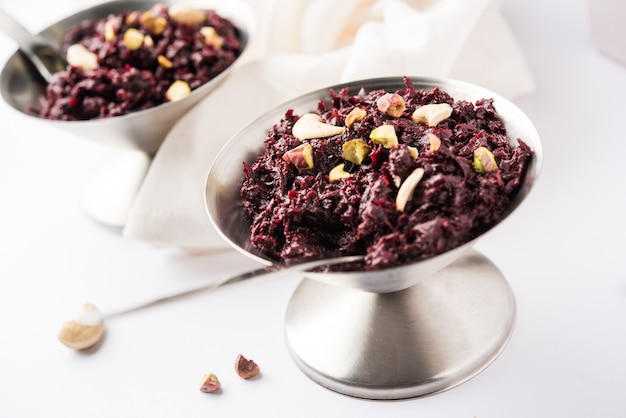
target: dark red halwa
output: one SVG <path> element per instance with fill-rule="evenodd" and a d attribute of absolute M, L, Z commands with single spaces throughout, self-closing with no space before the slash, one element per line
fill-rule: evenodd
<path fill-rule="evenodd" d="M 104 19 L 83 22 L 70 29 L 63 38 L 63 54 L 71 45 L 81 44 L 98 56 L 98 68 L 85 71 L 77 66 L 68 66 L 68 70 L 56 74 L 46 90 L 45 96 L 40 99 L 39 107 L 27 110 L 43 118 L 59 120 L 83 120 L 118 116 L 154 107 L 167 101 L 166 93 L 171 84 L 178 79 L 186 82 L 192 91 L 212 79 L 235 61 L 242 51 L 241 33 L 230 21 L 211 10 L 204 10 L 206 17 L 203 22 L 193 24 L 180 22 L 172 18 L 166 5 L 158 4 L 148 11 L 139 11 L 110 15 Z M 130 29 L 136 29 L 143 35 L 145 40 L 138 49 L 130 49 L 123 36 Z M 201 31 L 202 27 L 213 27 L 221 39 L 219 44 L 208 43 Z M 155 20 L 163 18 L 166 23 L 162 28 L 154 24 Z"/>
<path fill-rule="evenodd" d="M 454 99 L 442 89 L 417 90 L 409 79 L 405 78 L 405 89 L 394 92 L 404 98 L 406 109 L 400 117 L 387 116 L 377 109 L 376 100 L 388 92 L 380 90 L 349 95 L 347 89 L 330 92 L 331 102 L 319 101 L 317 112 L 325 123 L 344 127 L 346 117 L 354 107 L 359 107 L 367 111 L 367 117 L 334 136 L 301 141 L 292 135 L 292 127 L 299 118 L 290 108 L 281 121 L 268 132 L 265 139 L 266 151 L 250 165 L 244 164 L 245 179 L 240 194 L 250 223 L 250 249 L 277 261 L 320 257 L 326 254 L 366 254 L 364 269 L 371 270 L 395 266 L 427 258 L 454 248 L 476 237 L 499 221 L 507 212 L 510 202 L 520 185 L 532 155 L 530 148 L 520 139 L 516 148 L 510 146 L 503 121 L 497 115 L 492 99 L 482 99 L 473 103 Z M 449 103 L 452 108 L 451 116 L 432 127 L 413 121 L 411 115 L 416 108 L 431 103 Z M 403 211 L 395 207 L 399 183 L 418 167 L 424 168 L 424 174 Z M 359 137 L 372 148 L 359 166 L 342 158 L 342 144 Z M 314 168 L 299 169 L 283 155 L 303 143 L 312 145 Z M 372 130 L 384 124 L 394 125 L 399 145 L 387 148 L 368 139 Z M 481 146 L 490 150 L 497 164 L 497 171 L 479 173 L 473 166 L 475 150 Z M 341 163 L 350 176 L 336 181 L 329 181 L 329 172 Z M 436 135 L 442 143 L 437 150 L 429 143 L 428 133 Z"/>

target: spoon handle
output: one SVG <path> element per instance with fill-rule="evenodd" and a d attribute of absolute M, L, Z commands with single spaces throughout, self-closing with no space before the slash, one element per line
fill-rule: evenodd
<path fill-rule="evenodd" d="M 35 66 L 44 79 L 49 83 L 53 73 L 66 69 L 66 63 L 63 57 L 43 38 L 30 32 L 19 22 L 0 8 L 0 28 L 18 43 L 20 49 Z"/>
<path fill-rule="evenodd" d="M 310 261 L 292 264 L 275 263 L 267 266 L 226 277 L 220 281 L 214 282 L 194 288 L 158 298 L 135 305 L 104 313 L 103 316 L 107 318 L 118 316 L 183 298 L 207 291 L 212 290 L 228 285 L 267 275 L 275 272 L 304 271 L 319 267 L 340 264 L 358 262 L 363 260 L 365 256 L 359 255 L 353 256 L 346 256 L 323 259 L 318 259 Z"/>

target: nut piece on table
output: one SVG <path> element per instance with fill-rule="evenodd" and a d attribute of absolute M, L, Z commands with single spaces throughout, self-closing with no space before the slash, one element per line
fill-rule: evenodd
<path fill-rule="evenodd" d="M 416 123 L 424 123 L 431 127 L 435 126 L 442 121 L 450 117 L 452 113 L 452 108 L 449 104 L 445 103 L 441 103 L 439 104 L 431 104 L 425 105 L 420 107 L 415 110 L 412 116 L 412 120 Z"/>
<path fill-rule="evenodd" d="M 377 100 L 377 107 L 380 111 L 388 116 L 396 118 L 400 117 L 404 112 L 406 108 L 405 101 L 403 97 L 395 93 L 386 93 Z"/>
<path fill-rule="evenodd" d="M 90 304 L 85 304 L 75 319 L 67 321 L 63 324 L 61 329 L 58 335 L 58 339 L 64 344 L 69 347 L 78 350 L 88 349 L 98 343 L 104 334 L 104 323 L 102 315 L 94 305 Z"/>
<path fill-rule="evenodd" d="M 352 126 L 355 123 L 360 121 L 364 119 L 367 114 L 366 110 L 363 109 L 358 107 L 355 107 L 350 111 L 346 117 L 345 121 L 345 125 L 348 127 Z"/>
<path fill-rule="evenodd" d="M 320 138 L 325 138 L 340 134 L 344 132 L 345 128 L 343 127 L 327 124 L 323 122 L 321 116 L 314 113 L 309 113 L 301 116 L 294 124 L 292 131 L 293 136 L 301 140 Z"/>
<path fill-rule="evenodd" d="M 260 369 L 259 365 L 252 360 L 246 359 L 243 355 L 239 354 L 236 359 L 235 364 L 235 369 L 237 373 L 241 378 L 246 379 L 252 378 L 260 373 Z"/>
<path fill-rule="evenodd" d="M 308 143 L 304 143 L 286 152 L 283 156 L 283 160 L 294 165 L 299 171 L 304 171 L 312 169 L 314 166 L 313 154 L 313 150 L 312 146 Z"/>
<path fill-rule="evenodd" d="M 212 373 L 207 373 L 209 374 L 204 375 L 200 388 L 199 388 L 201 392 L 208 393 L 212 393 L 216 391 L 221 388 L 221 384 L 218 379 L 216 375 Z"/>
<path fill-rule="evenodd" d="M 413 196 L 414 191 L 416 187 L 422 179 L 424 172 L 423 168 L 419 167 L 414 170 L 404 181 L 401 185 L 398 191 L 396 198 L 396 208 L 399 212 L 403 212 L 408 202 Z"/>
<path fill-rule="evenodd" d="M 370 135 L 370 139 L 386 148 L 393 148 L 398 146 L 399 144 L 397 136 L 395 132 L 395 128 L 391 125 L 382 125 L 371 131 Z"/>
<path fill-rule="evenodd" d="M 481 146 L 474 151 L 474 155 L 473 168 L 477 173 L 482 174 L 494 172 L 498 170 L 498 166 L 494 156 L 492 152 L 485 147 Z"/>
<path fill-rule="evenodd" d="M 169 7 L 168 13 L 172 19 L 178 22 L 192 25 L 199 24 L 205 22 L 207 15 L 205 11 L 184 5 L 177 4 Z"/>
<path fill-rule="evenodd" d="M 332 168 L 329 174 L 329 181 L 332 182 L 336 182 L 342 180 L 340 179 L 348 178 L 350 177 L 350 173 L 345 171 L 345 164 L 342 163 Z"/>
<path fill-rule="evenodd" d="M 67 50 L 66 57 L 67 62 L 72 66 L 80 68 L 85 71 L 91 71 L 99 66 L 98 60 L 98 56 L 94 53 L 90 52 L 86 47 L 81 44 L 74 44 L 69 46 Z"/>
<path fill-rule="evenodd" d="M 362 164 L 363 160 L 368 156 L 371 149 L 371 147 L 365 143 L 362 139 L 354 139 L 344 143 L 342 146 L 342 157 L 346 160 L 358 165 Z"/>
<path fill-rule="evenodd" d="M 178 80 L 172 83 L 166 92 L 165 96 L 167 100 L 173 102 L 181 99 L 185 97 L 191 93 L 191 89 L 188 83 L 182 80 Z"/>

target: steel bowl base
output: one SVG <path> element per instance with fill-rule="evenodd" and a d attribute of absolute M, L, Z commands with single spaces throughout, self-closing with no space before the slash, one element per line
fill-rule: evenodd
<path fill-rule="evenodd" d="M 285 333 L 286 343 L 291 356 L 303 373 L 322 386 L 345 395 L 374 400 L 406 399 L 435 394 L 460 385 L 478 374 L 494 361 L 504 349 L 512 335 L 516 316 L 516 303 L 511 288 L 498 268 L 475 249 L 470 251 L 434 275 L 407 289 L 392 293 L 371 293 L 327 284 L 305 278 L 294 292 L 286 310 Z"/>

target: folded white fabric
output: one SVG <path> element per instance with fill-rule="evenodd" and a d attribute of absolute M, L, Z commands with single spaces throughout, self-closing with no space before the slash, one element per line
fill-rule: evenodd
<path fill-rule="evenodd" d="M 198 248 L 215 248 L 227 245 L 212 226 L 204 207 L 205 180 L 212 161 L 229 138 L 244 126 L 266 111 L 287 100 L 307 92 L 340 83 L 366 78 L 388 76 L 429 76 L 457 78 L 478 84 L 506 97 L 514 98 L 533 89 L 532 78 L 517 44 L 499 10 L 496 0 L 343 0 L 339 2 L 332 0 L 249 0 L 257 15 L 258 25 L 247 55 L 223 84 L 181 119 L 168 135 L 154 159 L 131 210 L 124 231 L 126 237 L 161 245 Z"/>

